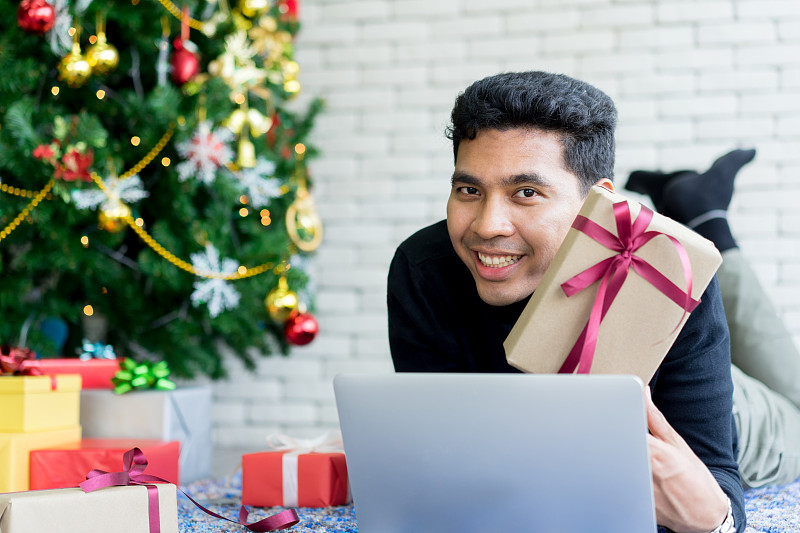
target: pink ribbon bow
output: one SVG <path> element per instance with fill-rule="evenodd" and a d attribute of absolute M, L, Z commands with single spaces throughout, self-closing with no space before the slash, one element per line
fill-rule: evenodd
<path fill-rule="evenodd" d="M 578 374 L 589 374 L 593 360 L 597 343 L 600 324 L 623 285 L 631 268 L 685 311 L 680 321 L 700 303 L 691 297 L 692 283 L 692 270 L 688 254 L 680 242 L 670 235 L 656 231 L 645 231 L 653 217 L 653 212 L 643 205 L 633 224 L 628 203 L 624 201 L 612 205 L 617 229 L 617 236 L 584 216 L 578 214 L 572 226 L 617 253 L 585 270 L 560 285 L 567 297 L 577 294 L 599 280 L 600 284 L 587 323 L 558 373 L 573 373 L 577 367 Z M 687 289 L 683 291 L 646 261 L 634 254 L 645 244 L 659 235 L 664 235 L 673 243 L 681 262 Z"/>
<path fill-rule="evenodd" d="M 123 454 L 123 470 L 119 472 L 107 472 L 95 469 L 86 474 L 87 480 L 79 484 L 84 493 L 112 486 L 143 485 L 147 487 L 148 495 L 149 528 L 151 533 L 160 533 L 160 521 L 157 488 L 149 483 L 169 483 L 166 479 L 143 473 L 148 464 L 145 454 L 137 446 Z M 199 508 L 206 513 L 217 518 L 241 525 L 251 531 L 260 533 L 289 528 L 300 521 L 295 510 L 286 510 L 256 522 L 248 524 L 246 521 L 249 513 L 243 505 L 239 513 L 239 521 L 235 521 L 210 511 L 181 490 L 184 495 Z"/>

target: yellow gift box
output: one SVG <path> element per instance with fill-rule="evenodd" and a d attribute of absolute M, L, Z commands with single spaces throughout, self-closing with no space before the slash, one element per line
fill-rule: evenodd
<path fill-rule="evenodd" d="M 41 490 L 0 495 L 0 531 L 7 533 L 55 532 L 64 533 L 104 532 L 125 533 L 150 533 L 148 505 L 148 491 L 146 486 L 116 486 L 85 493 L 79 488 Z M 178 533 L 176 486 L 169 484 L 155 484 L 158 494 L 159 532 L 164 533 Z"/>
<path fill-rule="evenodd" d="M 77 374 L 63 374 L 54 376 L 0 376 L 0 433 L 13 433 L 34 432 L 71 427 L 79 424 L 81 377 Z"/>
<path fill-rule="evenodd" d="M 40 449 L 53 447 L 80 441 L 81 437 L 81 427 L 76 424 L 65 428 L 46 431 L 23 433 L 0 433 L 0 492 L 20 491 L 29 490 L 29 461 L 30 451 Z"/>

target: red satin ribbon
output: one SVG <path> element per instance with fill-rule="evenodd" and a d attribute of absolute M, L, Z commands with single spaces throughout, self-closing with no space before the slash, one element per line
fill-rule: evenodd
<path fill-rule="evenodd" d="M 80 484 L 80 488 L 85 492 L 90 492 L 101 488 L 113 486 L 142 485 L 147 486 L 148 494 L 149 527 L 151 533 L 160 533 L 160 525 L 158 495 L 157 488 L 149 483 L 170 483 L 159 477 L 142 473 L 149 463 L 140 448 L 136 447 L 123 454 L 123 471 L 111 473 L 95 469 L 87 474 L 87 480 Z M 248 512 L 243 505 L 240 510 L 239 521 L 235 521 L 210 511 L 181 490 L 188 499 L 204 512 L 214 517 L 240 525 L 251 531 L 262 533 L 289 528 L 299 522 L 299 518 L 295 510 L 289 509 L 253 523 L 246 523 Z"/>
<path fill-rule="evenodd" d="M 558 373 L 573 373 L 577 367 L 578 374 L 589 374 L 593 360 L 597 343 L 600 324 L 623 285 L 631 268 L 685 311 L 682 318 L 700 303 L 691 297 L 692 283 L 692 271 L 688 253 L 678 240 L 663 232 L 645 231 L 653 217 L 653 212 L 644 205 L 633 224 L 628 203 L 624 201 L 613 205 L 617 231 L 616 236 L 584 216 L 578 214 L 572 226 L 606 247 L 618 253 L 575 275 L 560 286 L 568 298 L 600 280 L 600 284 L 587 323 Z M 659 235 L 667 237 L 673 244 L 680 259 L 687 288 L 683 291 L 646 261 L 634 254 L 645 244 Z"/>

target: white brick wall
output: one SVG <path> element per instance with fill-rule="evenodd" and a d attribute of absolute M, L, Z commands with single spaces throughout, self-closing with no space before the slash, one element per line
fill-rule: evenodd
<path fill-rule="evenodd" d="M 337 424 L 330 379 L 339 371 L 391 372 L 386 334 L 385 277 L 395 246 L 413 231 L 443 217 L 453 153 L 443 134 L 455 95 L 474 79 L 508 69 L 556 70 L 591 81 L 614 97 L 620 110 L 617 173 L 620 186 L 634 168 L 705 168 L 723 152 L 738 146 L 759 148 L 758 158 L 741 173 L 730 218 L 741 245 L 800 344 L 800 126 L 800 1 L 788 0 L 305 0 L 300 3 L 303 26 L 296 48 L 304 89 L 299 105 L 316 95 L 328 101 L 313 136 L 324 156 L 312 164 L 316 199 L 327 233 L 314 262 L 319 338 L 289 356 L 260 359 L 257 373 L 249 373 L 231 359 L 231 379 L 215 384 L 214 431 L 217 447 L 258 449 L 268 433 L 277 430 L 310 437 Z"/>

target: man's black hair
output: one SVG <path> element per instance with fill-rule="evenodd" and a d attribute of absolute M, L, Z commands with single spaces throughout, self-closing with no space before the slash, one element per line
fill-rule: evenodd
<path fill-rule="evenodd" d="M 547 130 L 560 134 L 566 166 L 579 178 L 584 195 L 601 177 L 613 180 L 615 155 L 614 133 L 617 113 L 612 99 L 594 86 L 562 74 L 531 71 L 530 72 L 504 73 L 488 77 L 475 82 L 457 97 L 451 115 L 451 123 L 446 132 L 447 137 L 453 141 L 454 159 L 457 155 L 461 139 L 473 140 L 481 129 L 490 129 L 504 131 L 517 128 Z"/>

